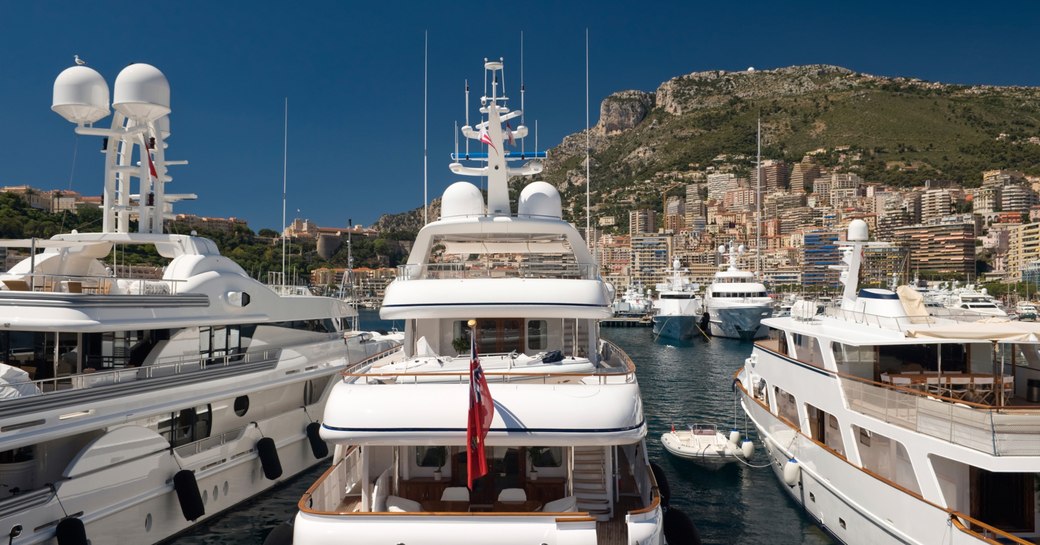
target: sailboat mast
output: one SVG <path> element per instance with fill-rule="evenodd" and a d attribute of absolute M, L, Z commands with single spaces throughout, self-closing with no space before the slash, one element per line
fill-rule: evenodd
<path fill-rule="evenodd" d="M 761 208 L 762 202 L 761 189 L 762 179 L 761 156 L 761 121 L 759 117 L 757 127 L 757 157 L 756 161 L 757 177 L 756 214 L 756 276 L 761 277 Z"/>

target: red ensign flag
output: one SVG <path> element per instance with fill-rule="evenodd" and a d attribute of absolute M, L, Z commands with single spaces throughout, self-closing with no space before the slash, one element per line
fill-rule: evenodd
<path fill-rule="evenodd" d="M 487 474 L 488 470 L 484 446 L 484 442 L 493 418 L 494 411 L 492 398 L 478 357 L 475 341 L 475 330 L 471 335 L 470 396 L 467 430 L 467 458 L 468 488 L 472 490 L 474 481 Z"/>

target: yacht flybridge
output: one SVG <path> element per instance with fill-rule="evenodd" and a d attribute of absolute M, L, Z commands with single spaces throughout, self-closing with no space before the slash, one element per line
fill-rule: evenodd
<path fill-rule="evenodd" d="M 735 378 L 742 406 L 757 428 L 784 488 L 821 526 L 844 544 L 922 543 L 969 544 L 996 543 L 1034 544 L 1040 541 L 1040 351 L 1040 326 L 1010 321 L 964 322 L 930 316 L 920 292 L 909 287 L 857 290 L 860 264 L 868 238 L 866 222 L 855 220 L 850 224 L 842 277 L 844 292 L 841 305 L 818 316 L 813 301 L 796 301 L 789 317 L 768 319 L 763 322 L 776 332 L 770 339 L 759 341 Z"/>
<path fill-rule="evenodd" d="M 96 128 L 92 124 L 109 115 L 109 88 L 102 76 L 88 66 L 72 66 L 55 80 L 53 110 L 77 125 L 76 133 L 106 137 L 102 232 L 61 234 L 49 240 L 0 241 L 30 254 L 0 277 L 0 483 L 0 525 L 12 544 L 154 543 L 162 541 L 316 464 L 328 451 L 318 435 L 318 421 L 337 373 L 390 347 L 344 328 L 354 311 L 338 299 L 310 296 L 280 296 L 219 253 L 212 241 L 194 236 L 165 234 L 162 226 L 173 202 L 188 196 L 165 193 L 168 167 L 181 162 L 166 160 L 170 87 L 163 73 L 148 64 L 129 64 L 115 81 L 112 127 Z M 168 261 L 160 277 L 134 277 L 105 259 L 116 249 L 132 245 L 149 247 Z"/>
<path fill-rule="evenodd" d="M 445 543 L 548 544 L 663 543 L 666 498 L 661 497 L 645 445 L 647 426 L 633 363 L 619 347 L 599 338 L 599 320 L 611 317 L 612 288 L 601 279 L 593 258 L 576 229 L 562 219 L 560 194 L 548 183 L 533 181 L 521 191 L 516 213 L 512 212 L 507 190 L 507 176 L 538 174 L 544 154 L 505 149 L 509 142 L 527 134 L 520 111 L 510 111 L 502 94 L 502 62 L 485 62 L 486 93 L 481 99 L 481 123 L 461 128 L 463 135 L 486 145 L 486 152 L 455 154 L 453 160 L 477 159 L 481 167 L 450 166 L 453 173 L 487 177 L 487 205 L 479 188 L 469 182 L 455 182 L 443 194 L 441 217 L 421 229 L 409 258 L 386 291 L 380 316 L 406 322 L 404 360 L 388 365 L 360 366 L 334 387 L 322 426 L 322 438 L 336 445 L 332 467 L 305 493 L 295 519 L 293 544 L 338 544 L 345 535 L 354 543 Z M 474 341 L 494 405 L 494 415 L 484 444 L 490 472 L 467 487 L 467 414 L 469 406 L 470 343 Z M 513 130 L 506 121 L 520 118 Z M 513 166 L 525 157 L 533 161 Z"/>

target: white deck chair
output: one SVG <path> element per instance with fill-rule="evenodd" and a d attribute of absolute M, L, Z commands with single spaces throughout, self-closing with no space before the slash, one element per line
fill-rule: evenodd
<path fill-rule="evenodd" d="M 525 489 L 519 488 L 506 488 L 501 491 L 498 497 L 498 501 L 503 502 L 522 502 L 527 500 Z"/>
<path fill-rule="evenodd" d="M 441 497 L 441 501 L 470 501 L 470 494 L 468 488 L 464 487 L 448 487 L 443 490 Z"/>

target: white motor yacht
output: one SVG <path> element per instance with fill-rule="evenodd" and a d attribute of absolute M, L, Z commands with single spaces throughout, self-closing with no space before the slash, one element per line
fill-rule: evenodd
<path fill-rule="evenodd" d="M 769 297 L 765 285 L 756 280 L 753 273 L 739 269 L 737 262 L 738 255 L 743 252 L 743 246 L 735 247 L 731 244 L 728 249 L 724 246 L 719 246 L 719 254 L 729 256 L 729 263 L 727 268 L 716 273 L 712 282 L 704 292 L 704 306 L 710 317 L 710 333 L 715 336 L 747 340 L 761 338 L 767 334 L 767 328 L 761 324 L 761 319 L 770 317 L 773 312 L 773 300 Z"/>
<path fill-rule="evenodd" d="M 321 437 L 336 446 L 332 465 L 303 496 L 292 526 L 291 542 L 297 545 L 352 543 L 498 544 L 565 543 L 663 543 L 667 497 L 663 498 L 646 449 L 647 425 L 633 363 L 619 347 L 600 338 L 598 321 L 611 317 L 612 289 L 603 281 L 584 240 L 562 216 L 560 195 L 552 185 L 535 180 L 521 190 L 515 214 L 509 199 L 507 178 L 539 174 L 545 154 L 506 147 L 528 134 L 519 111 L 506 108 L 502 61 L 486 61 L 480 122 L 460 129 L 466 138 L 486 145 L 486 151 L 453 154 L 452 173 L 487 178 L 487 202 L 476 184 L 456 182 L 444 191 L 440 218 L 421 229 L 408 260 L 386 291 L 380 317 L 405 321 L 405 359 L 391 365 L 360 367 L 336 385 L 326 408 Z M 482 368 L 495 409 L 485 440 L 474 447 L 466 439 L 475 371 Z M 469 452 L 483 449 L 490 471 L 469 485 Z"/>
<path fill-rule="evenodd" d="M 651 313 L 652 309 L 652 299 L 649 288 L 644 292 L 641 284 L 638 283 L 628 286 L 621 296 L 614 301 L 612 307 L 613 313 L 615 317 L 644 317 Z"/>
<path fill-rule="evenodd" d="M 666 282 L 657 285 L 658 297 L 652 302 L 655 312 L 652 318 L 654 336 L 684 341 L 700 335 L 698 329 L 701 325 L 704 312 L 701 296 L 698 292 L 699 286 L 688 281 L 684 276 L 686 269 L 682 268 L 679 259 L 675 259 L 670 270 L 670 279 Z"/>
<path fill-rule="evenodd" d="M 47 240 L 0 241 L 28 255 L 0 277 L 0 482 L 0 524 L 12 544 L 156 543 L 168 538 L 294 476 L 327 456 L 329 450 L 318 434 L 318 422 L 335 378 L 351 363 L 363 363 L 392 345 L 345 329 L 354 312 L 338 299 L 305 295 L 283 296 L 253 279 L 205 238 L 162 232 L 172 203 L 186 196 L 165 193 L 169 166 L 184 163 L 166 160 L 170 87 L 163 73 L 148 64 L 131 64 L 121 71 L 115 83 L 111 128 L 93 126 L 109 114 L 109 87 L 100 74 L 86 66 L 73 66 L 60 74 L 54 84 L 53 110 L 77 125 L 76 134 L 106 137 L 102 232 L 61 234 Z M 110 260 L 112 252 L 140 247 L 167 260 L 162 272 L 152 279 L 130 276 Z"/>
<path fill-rule="evenodd" d="M 920 293 L 907 285 L 897 289 L 857 289 L 861 257 L 868 238 L 866 222 L 853 219 L 844 251 L 844 292 L 840 307 L 829 307 L 825 315 L 817 315 L 813 304 L 796 303 L 791 317 L 764 320 L 776 336 L 757 342 L 735 379 L 741 405 L 757 429 L 784 489 L 826 531 L 845 544 L 1036 544 L 1040 538 L 1040 480 L 1040 326 L 1030 323 L 961 321 L 930 316 Z"/>

